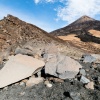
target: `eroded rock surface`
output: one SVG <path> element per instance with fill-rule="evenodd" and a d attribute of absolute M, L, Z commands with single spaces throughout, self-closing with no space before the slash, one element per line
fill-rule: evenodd
<path fill-rule="evenodd" d="M 19 54 L 15 56 L 12 56 L 10 57 L 8 62 L 6 64 L 0 71 L 0 88 L 2 88 L 6 86 L 19 81 L 32 75 L 33 72 L 39 68 L 44 66 L 46 64 L 42 61 L 29 56 Z"/>
<path fill-rule="evenodd" d="M 59 54 L 46 54 L 43 56 L 47 58 L 47 61 L 45 67 L 45 73 L 48 74 L 53 75 L 62 79 L 70 78 L 74 78 L 76 74 L 77 75 L 79 71 L 79 68 L 83 68 L 82 67 L 78 62 L 73 59 L 70 58 L 70 57 L 62 55 L 58 53 Z"/>

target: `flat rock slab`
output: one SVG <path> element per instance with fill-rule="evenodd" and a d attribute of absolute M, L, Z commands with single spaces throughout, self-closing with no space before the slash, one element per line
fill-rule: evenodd
<path fill-rule="evenodd" d="M 19 81 L 28 77 L 32 75 L 32 73 L 38 69 L 39 68 L 44 66 L 46 64 L 42 61 L 26 55 L 24 55 L 19 54 L 15 56 L 11 56 L 10 55 L 9 60 L 3 68 L 3 69 L 0 70 L 0 88 L 2 88 L 6 86 Z"/>

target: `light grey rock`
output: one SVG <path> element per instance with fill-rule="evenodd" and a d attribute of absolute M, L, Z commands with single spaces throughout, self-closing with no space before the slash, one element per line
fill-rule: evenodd
<path fill-rule="evenodd" d="M 41 77 L 36 78 L 33 76 L 31 77 L 30 78 L 26 83 L 27 88 L 28 87 L 32 87 L 33 85 L 38 84 L 42 82 L 43 82 L 44 79 Z"/>
<path fill-rule="evenodd" d="M 84 55 L 83 62 L 87 63 L 91 63 L 96 61 L 96 58 L 92 57 L 94 56 L 88 55 Z"/>
<path fill-rule="evenodd" d="M 98 77 L 98 81 L 100 84 L 100 77 Z"/>
<path fill-rule="evenodd" d="M 28 77 L 32 75 L 33 72 L 39 68 L 43 67 L 45 64 L 43 61 L 39 60 L 29 56 L 25 55 L 17 54 L 19 55 L 9 57 L 9 59 L 7 63 L 5 65 L 0 71 L 0 88 L 2 88 L 13 83 L 15 83 Z"/>
<path fill-rule="evenodd" d="M 91 56 L 92 56 L 96 59 L 96 63 L 100 63 L 100 54 L 91 54 Z"/>
<path fill-rule="evenodd" d="M 26 85 L 25 82 L 20 82 L 20 86 L 25 86 Z"/>
<path fill-rule="evenodd" d="M 23 49 L 19 47 L 18 46 L 15 50 L 15 54 L 19 54 L 28 55 L 33 55 L 33 52 L 32 51 L 27 49 Z"/>
<path fill-rule="evenodd" d="M 70 96 L 72 99 L 73 100 L 81 100 L 80 97 L 80 93 L 74 92 L 70 92 Z"/>
<path fill-rule="evenodd" d="M 25 95 L 25 92 L 21 92 L 20 95 L 23 96 Z"/>
<path fill-rule="evenodd" d="M 82 57 L 83 61 L 83 62 L 88 63 L 93 63 L 91 62 L 100 63 L 100 54 L 86 54 L 88 55 L 83 55 L 83 59 Z"/>
<path fill-rule="evenodd" d="M 84 69 L 80 69 L 80 75 L 81 73 L 84 77 L 86 75 L 86 71 Z"/>
<path fill-rule="evenodd" d="M 45 81 L 44 83 L 47 87 L 51 88 L 49 87 L 52 87 L 52 85 L 49 81 Z"/>
<path fill-rule="evenodd" d="M 37 73 L 38 77 L 41 77 L 41 71 L 40 71 Z"/>
<path fill-rule="evenodd" d="M 80 68 L 82 68 L 82 67 L 78 62 L 73 59 L 70 58 L 70 57 L 62 55 L 59 53 L 55 54 L 48 54 L 44 55 L 46 59 L 47 63 L 46 61 L 45 68 L 45 73 L 48 74 L 53 75 L 62 79 L 73 78 L 78 74 Z"/>
<path fill-rule="evenodd" d="M 82 75 L 80 81 L 85 84 L 90 82 L 90 80 L 83 76 Z"/>

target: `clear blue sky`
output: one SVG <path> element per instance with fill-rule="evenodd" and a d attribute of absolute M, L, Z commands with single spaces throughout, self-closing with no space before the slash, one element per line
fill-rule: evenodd
<path fill-rule="evenodd" d="M 39 27 L 49 32 L 54 30 L 65 26 L 69 24 L 78 18 L 84 15 L 87 15 L 96 19 L 100 20 L 100 1 L 94 0 L 0 0 L 0 19 L 1 19 L 5 16 L 7 16 L 7 14 L 11 14 L 29 23 L 31 23 L 38 26 Z"/>

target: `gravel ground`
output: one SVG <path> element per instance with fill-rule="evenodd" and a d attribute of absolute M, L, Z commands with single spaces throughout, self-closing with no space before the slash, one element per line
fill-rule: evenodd
<path fill-rule="evenodd" d="M 0 100 L 100 100 L 100 85 L 97 80 L 98 77 L 100 77 L 100 72 L 99 68 L 100 68 L 100 64 L 96 65 L 99 67 L 97 68 L 95 69 L 91 68 L 91 64 L 87 63 L 89 64 L 80 63 L 85 67 L 82 67 L 86 70 L 88 69 L 89 71 L 87 73 L 90 78 L 93 79 L 93 80 L 95 84 L 95 88 L 94 90 L 86 89 L 84 86 L 84 84 L 77 80 L 70 80 L 66 79 L 63 83 L 57 83 L 51 82 L 53 86 L 51 88 L 47 87 L 46 87 L 44 83 L 41 83 L 37 85 L 33 85 L 35 86 L 29 88 L 24 85 L 21 86 L 20 84 L 14 84 L 3 89 L 0 89 Z"/>

